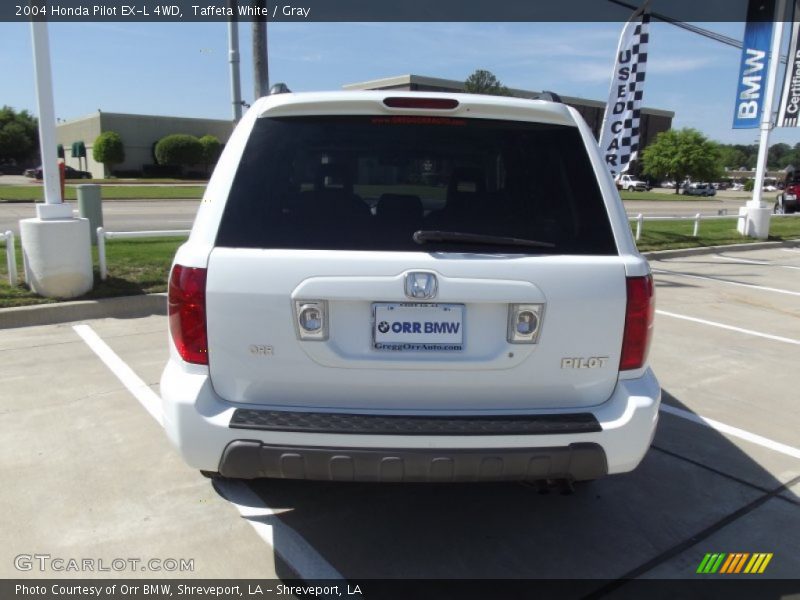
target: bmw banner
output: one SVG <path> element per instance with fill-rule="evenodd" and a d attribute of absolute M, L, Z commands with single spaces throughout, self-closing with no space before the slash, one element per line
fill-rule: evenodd
<path fill-rule="evenodd" d="M 773 28 L 773 20 L 775 12 L 775 0 L 750 0 L 742 50 L 733 125 L 734 129 L 756 128 L 760 125 L 766 85 L 766 79 L 769 51 Z"/>
<path fill-rule="evenodd" d="M 782 94 L 780 107 L 777 120 L 777 127 L 799 127 L 798 119 L 800 111 L 800 34 L 799 9 L 800 0 L 796 0 L 794 6 L 794 19 Z"/>

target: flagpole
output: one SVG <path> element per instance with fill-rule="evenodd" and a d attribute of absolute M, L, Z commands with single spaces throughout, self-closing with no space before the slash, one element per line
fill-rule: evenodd
<path fill-rule="evenodd" d="M 85 218 L 73 218 L 72 206 L 61 200 L 59 174 L 57 166 L 56 130 L 48 30 L 48 23 L 43 20 L 34 20 L 31 24 L 40 147 L 43 172 L 45 203 L 36 203 L 36 218 L 26 218 L 19 221 L 20 238 L 23 251 L 26 283 L 33 292 L 44 297 L 59 298 L 73 298 L 84 294 L 93 288 L 93 272 L 89 221 Z"/>
<path fill-rule="evenodd" d="M 35 75 L 41 161 L 43 173 L 43 187 L 46 205 L 61 204 L 59 175 L 57 163 L 55 115 L 53 97 L 52 80 L 48 34 L 48 24 L 44 21 L 31 21 L 31 28 Z"/>
<path fill-rule="evenodd" d="M 763 208 L 762 199 L 763 182 L 765 177 L 770 135 L 772 126 L 772 110 L 777 78 L 777 72 L 783 37 L 784 24 L 785 0 L 778 0 L 775 13 L 778 18 L 774 29 L 771 48 L 771 59 L 769 64 L 761 126 L 759 147 L 754 186 L 752 199 L 747 204 L 747 208 Z"/>

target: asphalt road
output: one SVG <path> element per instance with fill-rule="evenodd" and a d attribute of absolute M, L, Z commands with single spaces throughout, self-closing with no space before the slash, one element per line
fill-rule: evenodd
<path fill-rule="evenodd" d="M 151 231 L 156 230 L 191 229 L 195 214 L 199 205 L 199 200 L 150 200 L 142 201 L 126 200 L 124 201 L 106 201 L 103 205 L 104 227 L 110 231 Z M 12 230 L 16 235 L 19 230 L 19 219 L 35 217 L 35 205 L 31 203 L 0 203 L 0 231 Z M 76 211 L 77 204 L 71 203 Z"/>
<path fill-rule="evenodd" d="M 105 201 L 104 206 L 104 227 L 110 231 L 138 231 L 180 229 L 190 229 L 199 203 L 195 200 L 148 200 L 144 201 L 127 200 L 123 201 Z M 733 216 L 738 214 L 738 209 L 746 202 L 745 198 L 723 198 L 686 201 L 625 201 L 625 207 L 629 215 L 634 216 L 638 214 L 663 216 L 670 215 L 693 215 L 699 212 L 704 215 L 717 215 L 721 209 Z M 18 220 L 35 216 L 35 205 L 31 203 L 0 203 L 0 231 L 11 230 L 18 234 L 19 229 Z M 74 209 L 77 210 L 77 205 L 73 203 Z"/>
<path fill-rule="evenodd" d="M 0 369 L 4 402 L 0 411 L 0 464 L 6 485 L 0 487 L 0 524 L 6 541 L 0 551 L 0 577 L 74 577 L 82 574 L 14 570 L 13 557 L 23 552 L 47 552 L 54 556 L 194 558 L 193 572 L 165 574 L 183 577 L 302 577 L 599 578 L 627 587 L 629 578 L 692 578 L 706 552 L 774 553 L 762 578 L 797 578 L 800 568 L 800 417 L 797 407 L 797 358 L 800 345 L 800 247 L 739 251 L 654 261 L 658 307 L 651 363 L 665 391 L 660 421 L 651 450 L 637 471 L 578 486 L 573 494 L 546 493 L 529 484 L 433 485 L 336 484 L 290 481 L 210 482 L 181 463 L 159 426 L 158 379 L 167 357 L 166 318 L 114 319 L 0 331 Z M 125 570 L 102 575 L 118 577 L 166 575 Z M 800 594 L 797 580 L 788 591 Z M 101 356 L 121 374 L 114 375 Z"/>

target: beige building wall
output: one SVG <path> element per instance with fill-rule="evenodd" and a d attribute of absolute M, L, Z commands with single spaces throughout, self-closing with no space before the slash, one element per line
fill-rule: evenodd
<path fill-rule="evenodd" d="M 71 156 L 71 144 L 76 141 L 82 141 L 86 144 L 88 169 L 94 177 L 104 177 L 104 166 L 94 161 L 92 151 L 94 141 L 102 132 L 113 131 L 121 136 L 125 149 L 125 162 L 115 166 L 113 170 L 141 170 L 143 165 L 156 163 L 153 156 L 154 144 L 166 135 L 175 134 L 189 134 L 198 137 L 209 134 L 216 136 L 224 145 L 232 133 L 233 125 L 231 121 L 207 119 L 98 112 L 83 118 L 58 124 L 57 129 L 57 142 L 64 145 L 66 163 L 77 169 L 79 160 Z"/>
<path fill-rule="evenodd" d="M 95 162 L 92 156 L 92 145 L 94 141 L 101 133 L 99 116 L 98 112 L 79 119 L 58 124 L 56 130 L 57 143 L 63 145 L 66 164 L 76 169 L 89 171 L 96 177 L 102 177 L 103 165 Z M 87 159 L 85 163 L 83 159 L 73 158 L 71 152 L 72 144 L 77 141 L 83 141 L 86 147 Z"/>

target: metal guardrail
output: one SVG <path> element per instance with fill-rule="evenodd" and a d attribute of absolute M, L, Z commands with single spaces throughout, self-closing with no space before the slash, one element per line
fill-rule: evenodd
<path fill-rule="evenodd" d="M 13 231 L 7 230 L 0 238 L 6 243 L 6 257 L 8 277 L 9 285 L 13 287 L 17 285 L 18 279 L 16 257 L 15 237 Z"/>
<path fill-rule="evenodd" d="M 698 213 L 693 216 L 646 216 L 640 213 L 634 216 L 628 215 L 629 222 L 636 222 L 635 240 L 640 240 L 642 230 L 645 221 L 692 221 L 694 224 L 692 237 L 697 237 L 699 233 L 700 221 L 704 220 L 745 219 L 745 225 L 744 230 L 747 231 L 747 215 L 702 215 Z M 800 217 L 800 213 L 795 213 L 791 214 L 772 214 L 770 218 L 791 217 Z"/>
<path fill-rule="evenodd" d="M 106 280 L 107 276 L 106 246 L 105 245 L 106 239 L 133 239 L 140 238 L 169 237 L 188 236 L 191 230 L 170 230 L 148 231 L 118 232 L 107 231 L 102 227 L 98 227 L 96 231 L 97 235 L 98 254 L 100 277 L 102 281 Z"/>

